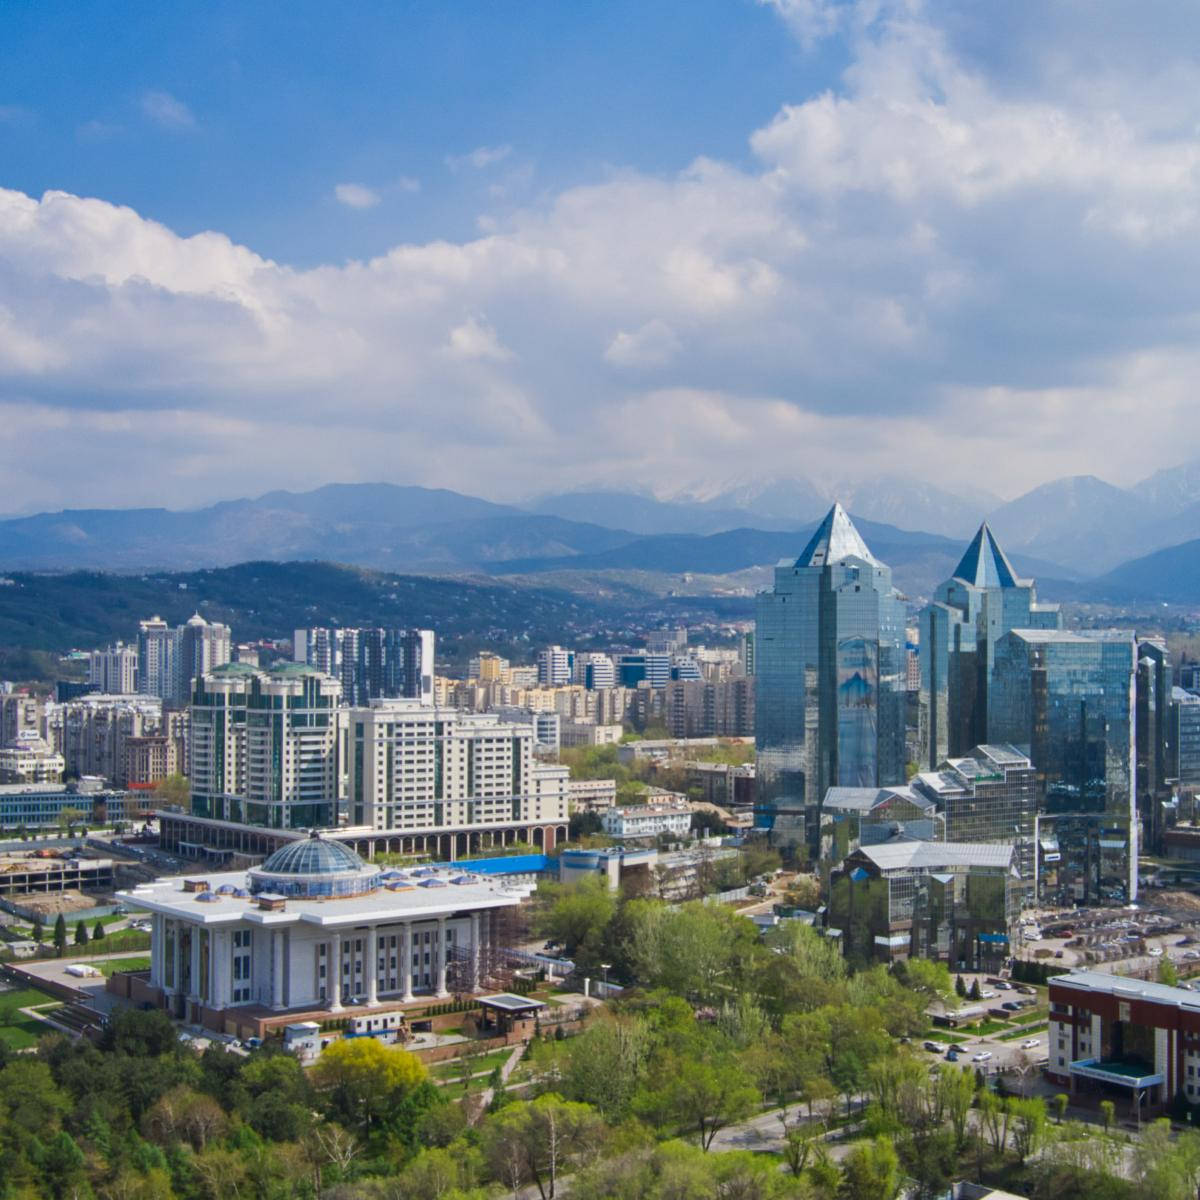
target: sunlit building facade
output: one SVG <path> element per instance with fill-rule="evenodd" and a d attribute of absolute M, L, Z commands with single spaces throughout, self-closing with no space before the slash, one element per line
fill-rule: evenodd
<path fill-rule="evenodd" d="M 835 504 L 796 561 L 785 560 L 776 567 L 774 588 L 757 597 L 755 641 L 755 730 L 757 750 L 757 818 L 779 844 L 800 843 L 816 853 L 820 804 L 830 787 L 877 787 L 904 782 L 905 682 L 905 625 L 903 604 L 887 567 L 872 555 L 844 509 Z"/>

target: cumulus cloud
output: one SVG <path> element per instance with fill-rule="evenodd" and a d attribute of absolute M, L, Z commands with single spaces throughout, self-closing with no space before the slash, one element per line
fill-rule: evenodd
<path fill-rule="evenodd" d="M 507 159 L 512 153 L 512 145 L 505 144 L 494 146 L 480 146 L 466 154 L 446 157 L 446 164 L 453 171 L 460 171 L 468 168 L 478 170 L 482 170 L 495 165 Z"/>
<path fill-rule="evenodd" d="M 152 90 L 144 93 L 141 98 L 140 105 L 143 115 L 153 123 L 167 130 L 186 130 L 195 127 L 196 123 L 194 115 L 186 104 L 166 91 Z"/>
<path fill-rule="evenodd" d="M 372 260 L 301 269 L 274 262 L 214 231 L 185 238 L 125 207 L 52 191 L 39 198 L 0 190 L 0 417 L 15 436 L 0 440 L 0 473 L 35 503 L 184 502 L 329 479 L 390 478 L 504 495 L 590 483 L 668 484 L 754 473 L 854 477 L 921 472 L 943 487 L 982 486 L 1008 496 L 1056 475 L 1093 471 L 1120 483 L 1200 452 L 1191 391 L 1200 288 L 1200 89 L 1179 85 L 1197 74 L 1165 8 L 1142 16 L 1159 30 L 1105 44 L 1093 19 L 1078 62 L 1066 37 L 1041 58 L 1033 50 L 1058 12 L 1016 0 L 1010 11 L 938 5 L 941 26 L 913 0 L 867 0 L 855 6 L 808 5 L 808 28 L 843 41 L 848 65 L 837 89 L 789 98 L 761 129 L 746 131 L 754 160 L 746 167 L 702 157 L 674 175 L 618 171 L 491 219 L 475 239 L 398 245 Z M 495 149 L 463 158 L 460 170 L 495 163 Z M 118 455 L 137 455 L 138 473 L 108 469 Z M 1157 48 L 1160 72 L 1147 82 L 1148 45 Z"/>
<path fill-rule="evenodd" d="M 368 209 L 374 207 L 380 203 L 381 199 L 379 192 L 359 183 L 348 182 L 337 184 L 334 189 L 334 195 L 337 201 L 347 207 L 358 210 Z"/>

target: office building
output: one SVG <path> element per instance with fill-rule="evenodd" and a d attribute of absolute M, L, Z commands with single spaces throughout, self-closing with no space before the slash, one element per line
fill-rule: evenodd
<path fill-rule="evenodd" d="M 537 655 L 537 680 L 540 687 L 556 687 L 568 684 L 572 681 L 574 666 L 574 653 L 558 645 L 554 645 L 540 650 Z"/>
<path fill-rule="evenodd" d="M 612 658 L 607 654 L 587 652 L 576 655 L 574 668 L 575 674 L 575 682 L 590 690 L 600 690 L 613 688 L 616 684 L 616 669 Z"/>
<path fill-rule="evenodd" d="M 845 955 L 857 963 L 888 962 L 911 957 L 945 961 L 954 969 L 996 970 L 1007 958 L 1023 889 L 1013 862 L 1012 846 L 931 841 L 903 841 L 862 847 L 850 853 L 831 877 L 827 926 L 839 930 Z"/>
<path fill-rule="evenodd" d="M 196 879 L 168 878 L 118 893 L 121 903 L 152 916 L 150 979 L 137 981 L 130 1000 L 166 1009 L 174 1017 L 212 1029 L 260 1037 L 308 1012 L 322 1020 L 352 1004 L 358 1016 L 424 998 L 479 990 L 488 968 L 488 948 L 499 944 L 497 915 L 518 905 L 531 888 L 455 871 L 384 871 L 367 863 L 341 843 L 314 835 L 286 843 L 257 868 Z"/>
<path fill-rule="evenodd" d="M 51 748 L 43 739 L 28 738 L 14 746 L 0 748 L 0 784 L 56 783 L 61 781 L 65 766 L 64 758 L 59 752 Z"/>
<path fill-rule="evenodd" d="M 671 655 L 666 653 L 637 652 L 620 655 L 617 661 L 616 668 L 618 680 L 622 687 L 636 688 L 643 684 L 653 688 L 664 688 L 671 680 Z"/>
<path fill-rule="evenodd" d="M 1141 827 L 1140 845 L 1149 853 L 1161 853 L 1163 834 L 1173 799 L 1172 782 L 1169 764 L 1173 756 L 1168 743 L 1171 725 L 1172 674 L 1168 651 L 1164 639 L 1153 637 L 1138 640 L 1135 697 L 1136 807 Z"/>
<path fill-rule="evenodd" d="M 830 867 L 839 864 L 850 854 L 861 847 L 878 845 L 900 840 L 944 841 L 946 837 L 945 817 L 939 813 L 936 801 L 917 792 L 908 785 L 883 788 L 834 787 L 829 789 L 823 801 L 820 819 L 820 862 Z"/>
<path fill-rule="evenodd" d="M 1013 863 L 1026 888 L 1026 902 L 1033 901 L 1037 866 L 1036 825 L 1041 792 L 1037 772 L 1027 755 L 1008 745 L 982 745 L 973 748 L 968 755 L 946 759 L 936 771 L 918 773 L 911 782 L 912 791 L 935 802 L 944 821 L 946 840 L 959 843 L 990 843 L 1010 845 L 1014 852 Z"/>
<path fill-rule="evenodd" d="M 831 786 L 878 787 L 904 783 L 905 711 L 904 607 L 887 567 L 873 557 L 845 511 L 835 504 L 798 558 L 776 566 L 774 589 L 757 596 L 755 657 L 758 818 L 777 842 L 804 843 L 815 854 L 821 801 Z"/>
<path fill-rule="evenodd" d="M 89 659 L 88 681 L 90 686 L 101 692 L 111 695 L 136 693 L 137 679 L 137 651 L 135 646 L 128 646 L 119 641 L 109 648 L 91 652 Z"/>
<path fill-rule="evenodd" d="M 1118 1111 L 1138 1112 L 1142 1116 L 1155 1115 L 1179 1097 L 1189 1105 L 1200 1103 L 1200 996 L 1188 989 L 1087 970 L 1053 977 L 1049 980 L 1048 1079 L 1074 1095 L 1084 1093 L 1096 1100 L 1109 1099 L 1120 1105 Z"/>
<path fill-rule="evenodd" d="M 988 705 L 989 744 L 1009 744 L 1028 756 L 1036 770 L 1060 852 L 1057 886 L 1064 900 L 1092 900 L 1100 896 L 1129 902 L 1136 899 L 1139 832 L 1136 805 L 1135 709 L 1136 643 L 1131 634 L 1018 629 L 1009 632 L 996 642 Z"/>
<path fill-rule="evenodd" d="M 975 535 L 950 579 L 936 589 L 933 600 L 921 613 L 919 630 L 921 766 L 933 770 L 948 757 L 965 755 L 973 746 L 988 742 L 989 689 L 997 641 L 1012 629 L 1060 629 L 1063 621 L 1058 606 L 1038 604 L 1033 580 L 1019 579 L 986 523 Z"/>
<path fill-rule="evenodd" d="M 45 709 L 43 703 L 35 697 L 19 692 L 0 693 L 0 746 L 12 746 L 21 744 L 26 738 L 45 736 Z"/>
<path fill-rule="evenodd" d="M 1174 687 L 1168 710 L 1168 775 L 1183 785 L 1200 785 L 1200 693 L 1187 691 L 1179 687 Z"/>
<path fill-rule="evenodd" d="M 340 683 L 304 664 L 284 664 L 263 672 L 245 664 L 227 663 L 197 679 L 191 705 L 191 760 L 192 812 L 195 816 L 284 830 L 334 826 L 338 823 L 340 790 L 339 725 Z"/>

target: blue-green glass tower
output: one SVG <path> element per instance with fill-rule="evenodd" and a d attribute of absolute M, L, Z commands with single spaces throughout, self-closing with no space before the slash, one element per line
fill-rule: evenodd
<path fill-rule="evenodd" d="M 846 512 L 835 503 L 798 559 L 777 564 L 773 589 L 757 596 L 755 657 L 758 824 L 770 828 L 776 844 L 801 843 L 812 850 L 818 841 L 818 816 L 822 798 L 830 786 L 878 787 L 904 782 L 905 689 L 905 606 L 892 584 L 891 569 L 873 557 Z"/>

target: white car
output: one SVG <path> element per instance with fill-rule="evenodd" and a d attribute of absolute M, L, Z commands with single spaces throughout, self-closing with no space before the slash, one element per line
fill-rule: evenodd
<path fill-rule="evenodd" d="M 971 1061 L 978 1063 L 987 1061 L 992 1058 L 992 1052 L 985 1050 L 973 1055 Z"/>
<path fill-rule="evenodd" d="M 1156 947 L 1150 947 L 1147 952 L 1150 957 L 1161 957 L 1163 954 L 1163 949 L 1160 947 L 1154 946 Z"/>
<path fill-rule="evenodd" d="M 991 990 L 983 990 L 981 993 L 981 999 L 987 1000 L 995 998 L 996 993 Z"/>
<path fill-rule="evenodd" d="M 1037 1048 L 1040 1044 L 1039 1039 L 1032 1038 L 1026 1040 L 1021 1043 L 1021 1048 L 1025 1050 Z"/>
<path fill-rule="evenodd" d="M 996 982 L 994 986 L 998 990 L 1012 990 L 1012 985 L 1005 981 L 1001 980 Z"/>

